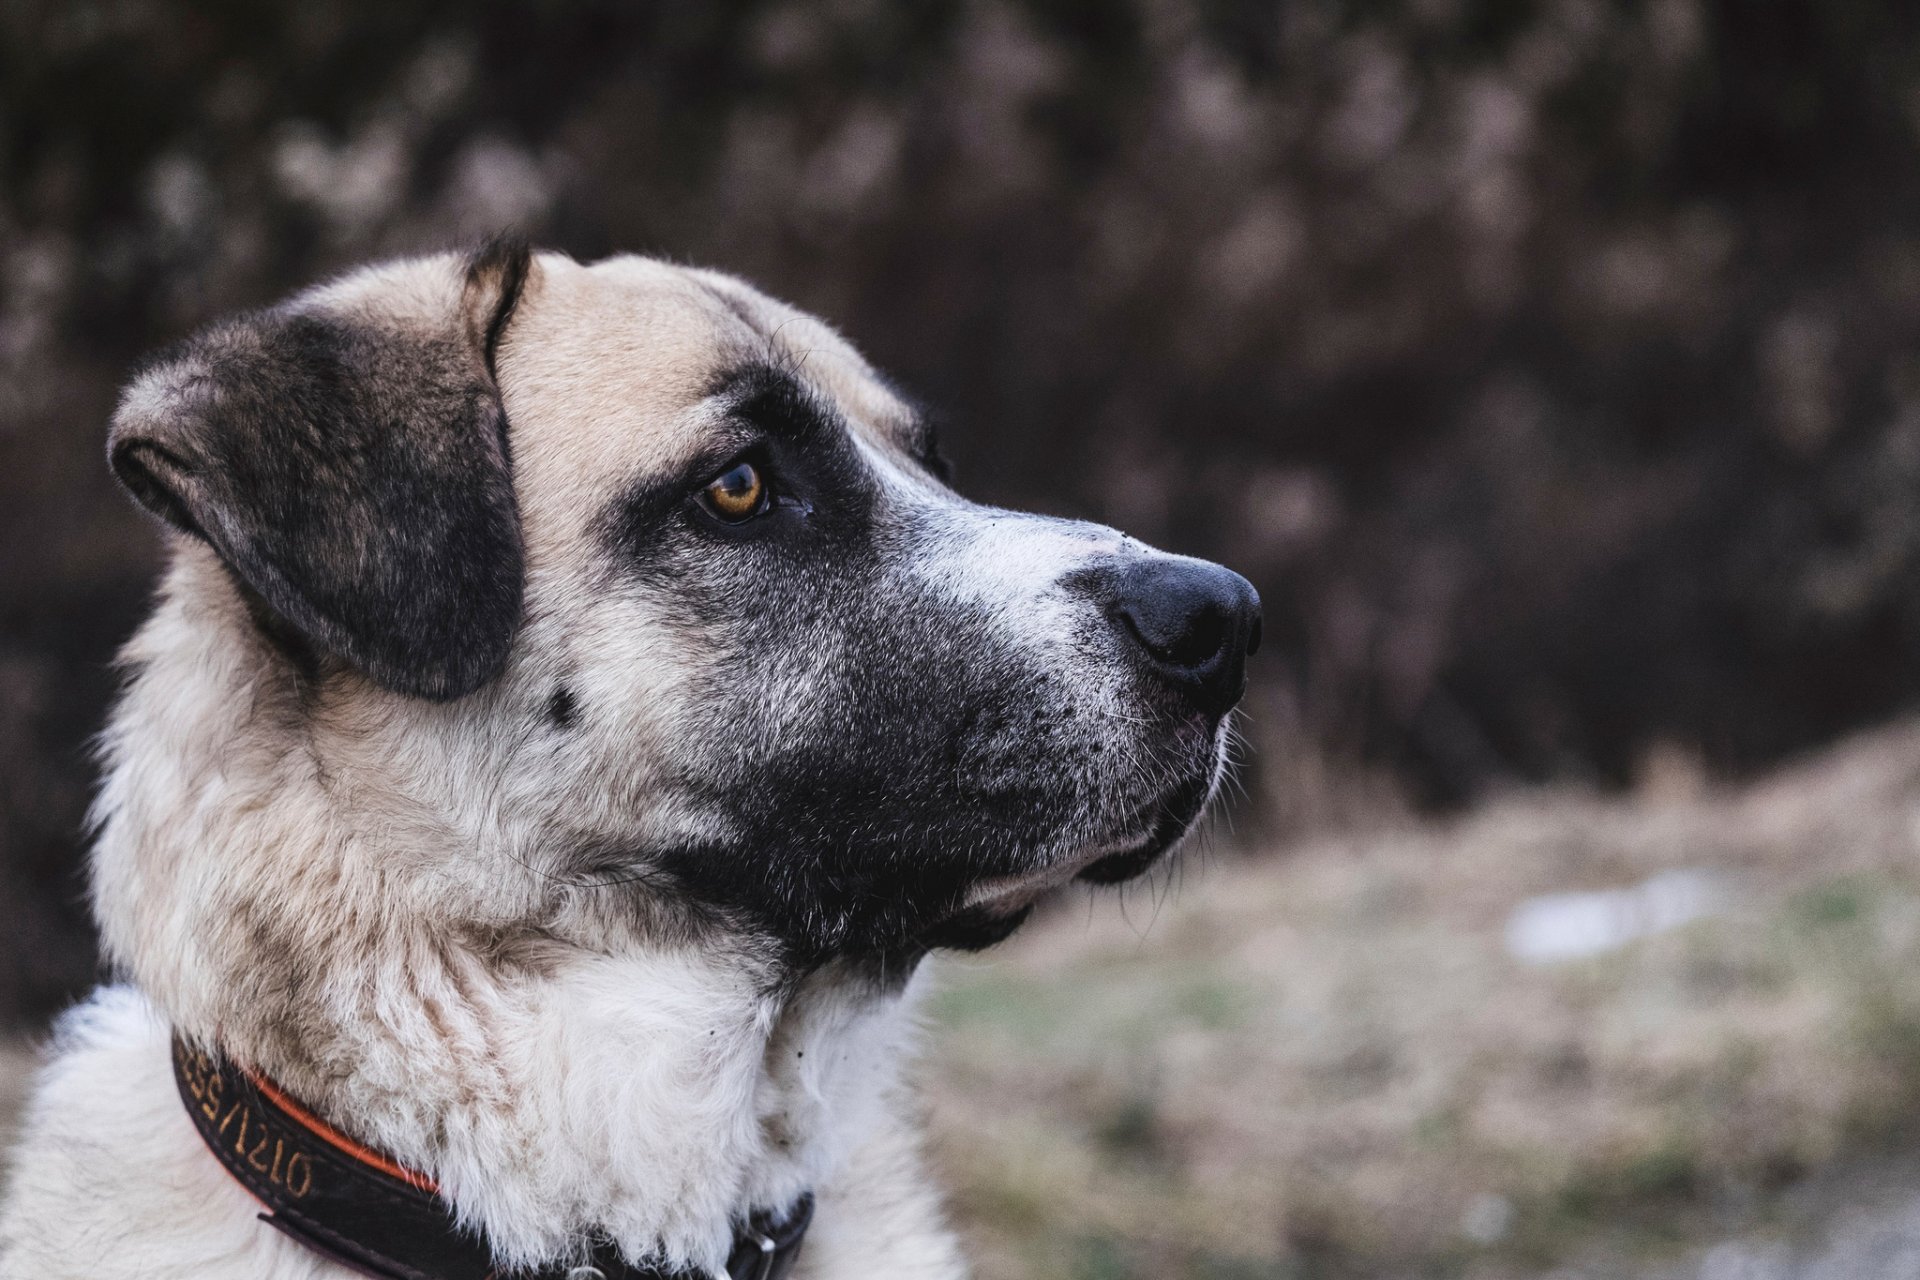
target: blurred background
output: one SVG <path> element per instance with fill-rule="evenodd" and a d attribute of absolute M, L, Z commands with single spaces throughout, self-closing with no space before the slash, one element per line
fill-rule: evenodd
<path fill-rule="evenodd" d="M 159 548 L 101 463 L 105 419 L 134 361 L 204 322 L 373 257 L 467 243 L 507 226 L 582 258 L 638 250 L 725 268 L 830 319 L 941 414 L 963 489 L 980 498 L 1101 520 L 1248 573 L 1269 605 L 1238 796 L 1208 845 L 1155 885 L 1057 911 L 1001 954 L 953 966 L 935 1009 L 929 1097 L 935 1152 L 986 1277 L 1920 1276 L 1920 951 L 1920 373 L 1920 10 L 1896 0 L 1290 0 L 969 0 L 639 4 L 6 0 L 0 26 L 0 1022 L 26 1038 L 96 976 L 79 875 L 91 734 L 113 689 L 108 659 L 143 611 Z"/>

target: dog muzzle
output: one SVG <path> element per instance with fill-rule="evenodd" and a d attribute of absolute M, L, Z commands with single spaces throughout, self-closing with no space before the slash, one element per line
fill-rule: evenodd
<path fill-rule="evenodd" d="M 266 1079 L 174 1037 L 173 1070 L 183 1104 L 207 1147 L 228 1173 L 264 1207 L 260 1219 L 333 1262 L 377 1280 L 699 1280 L 692 1273 L 628 1264 L 608 1241 L 596 1242 L 586 1262 L 531 1271 L 500 1269 L 483 1241 L 459 1226 L 434 1181 L 351 1139 L 309 1112 Z M 813 1213 L 810 1193 L 781 1213 L 754 1212 L 739 1227 L 727 1269 L 728 1280 L 785 1280 L 793 1267 Z"/>

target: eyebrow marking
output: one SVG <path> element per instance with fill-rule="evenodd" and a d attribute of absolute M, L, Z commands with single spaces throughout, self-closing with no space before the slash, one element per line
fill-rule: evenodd
<path fill-rule="evenodd" d="M 781 347 L 779 333 L 802 317 L 786 317 L 769 332 L 763 317 L 743 298 L 709 280 L 699 279 L 693 283 L 757 339 L 766 354 L 748 356 L 717 373 L 709 383 L 708 398 L 728 402 L 729 415 L 760 429 L 775 439 L 801 444 L 816 440 L 829 430 L 849 431 L 849 424 L 835 401 L 798 376 L 813 351 L 792 351 Z M 953 465 L 940 446 L 939 418 L 880 371 L 859 362 L 862 373 L 879 384 L 899 409 L 876 424 L 888 443 L 941 483 L 953 482 Z"/>
<path fill-rule="evenodd" d="M 755 358 L 732 367 L 715 377 L 708 396 L 728 403 L 729 414 L 754 425 L 774 439 L 798 445 L 811 442 L 832 431 L 845 429 L 843 418 L 832 402 L 787 370 Z"/>

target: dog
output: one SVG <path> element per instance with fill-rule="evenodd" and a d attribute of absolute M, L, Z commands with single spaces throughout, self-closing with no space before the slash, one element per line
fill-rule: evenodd
<path fill-rule="evenodd" d="M 1158 552 L 1107 527 L 977 506 L 954 493 L 929 419 L 830 327 L 724 274 L 625 255 L 587 265 L 503 239 L 477 250 L 374 265 L 202 332 L 136 374 L 109 430 L 111 470 L 169 532 L 170 559 L 151 614 L 123 651 L 124 688 L 100 742 L 104 776 L 92 818 L 91 903 L 115 979 L 59 1022 L 26 1112 L 0 1225 L 0 1271 L 8 1280 L 514 1276 L 955 1277 L 966 1267 L 921 1164 L 905 1074 L 928 953 L 994 945 L 1069 880 L 1112 885 L 1144 874 L 1191 831 L 1219 785 L 1261 613 L 1253 587 L 1217 564 Z"/>

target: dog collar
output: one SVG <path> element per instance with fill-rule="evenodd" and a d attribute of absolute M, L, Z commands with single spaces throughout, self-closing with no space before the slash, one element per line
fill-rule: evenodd
<path fill-rule="evenodd" d="M 609 1242 L 598 1243 L 586 1264 L 535 1271 L 500 1270 L 483 1241 L 458 1224 L 434 1182 L 351 1139 L 309 1112 L 265 1078 L 237 1067 L 222 1056 L 203 1052 L 175 1035 L 171 1054 L 180 1098 L 202 1139 L 227 1172 L 265 1207 L 259 1218 L 330 1260 L 376 1280 L 693 1280 L 689 1274 L 627 1264 Z M 808 1193 L 783 1215 L 754 1214 L 737 1234 L 727 1270 L 728 1280 L 782 1280 L 789 1275 L 812 1216 L 812 1197 Z"/>

